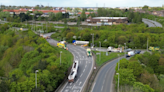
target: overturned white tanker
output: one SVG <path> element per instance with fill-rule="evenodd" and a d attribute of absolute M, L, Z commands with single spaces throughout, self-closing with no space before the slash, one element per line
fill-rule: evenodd
<path fill-rule="evenodd" d="M 75 60 L 72 67 L 71 72 L 68 77 L 68 82 L 74 82 L 74 80 L 77 75 L 78 68 L 79 66 L 78 67 L 78 62 L 79 61 Z"/>

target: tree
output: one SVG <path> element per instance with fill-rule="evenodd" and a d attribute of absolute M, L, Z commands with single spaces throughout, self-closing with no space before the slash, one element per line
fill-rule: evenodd
<path fill-rule="evenodd" d="M 67 25 L 67 20 L 68 19 L 64 18 L 64 23 L 66 27 Z"/>
<path fill-rule="evenodd" d="M 73 32 L 69 32 L 68 34 L 67 32 L 66 39 L 68 39 L 72 38 L 75 34 Z"/>
<path fill-rule="evenodd" d="M 78 26 L 80 26 L 81 22 L 81 18 L 79 17 L 78 16 L 77 25 Z"/>
<path fill-rule="evenodd" d="M 119 72 L 119 83 L 121 85 L 133 85 L 136 80 L 135 79 L 135 78 L 133 74 L 133 70 L 131 69 L 119 69 L 118 74 Z M 118 75 L 115 75 L 115 80 L 117 81 L 118 79 Z M 118 82 L 115 82 L 117 83 L 118 83 Z"/>
<path fill-rule="evenodd" d="M 135 91 L 140 92 L 154 92 L 154 88 L 153 90 L 149 85 L 144 85 L 143 83 L 139 82 L 134 82 L 133 87 Z"/>
<path fill-rule="evenodd" d="M 149 6 L 145 5 L 141 8 L 144 10 L 148 10 Z"/>
<path fill-rule="evenodd" d="M 128 66 L 129 61 L 126 59 L 124 58 L 120 60 L 119 63 L 119 69 L 126 69 Z M 115 69 L 117 73 L 118 70 L 118 62 Z"/>
<path fill-rule="evenodd" d="M 143 70 L 139 62 L 137 61 L 130 61 L 127 68 L 130 69 L 134 70 L 133 71 L 134 76 L 137 78 L 143 71 Z"/>
<path fill-rule="evenodd" d="M 81 19 L 83 22 L 86 18 L 86 15 L 84 9 L 81 14 Z"/>
<path fill-rule="evenodd" d="M 62 13 L 60 12 L 58 13 L 56 13 L 56 20 L 61 20 L 62 18 Z"/>

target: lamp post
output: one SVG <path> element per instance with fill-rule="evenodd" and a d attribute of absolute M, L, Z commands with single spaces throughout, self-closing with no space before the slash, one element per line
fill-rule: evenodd
<path fill-rule="evenodd" d="M 119 92 L 119 73 L 116 73 L 117 76 L 118 74 L 118 91 L 116 92 Z"/>
<path fill-rule="evenodd" d="M 119 57 L 120 55 L 118 53 L 118 71 L 119 69 Z"/>
<path fill-rule="evenodd" d="M 147 39 L 147 53 L 148 51 L 148 37 Z"/>
<path fill-rule="evenodd" d="M 37 72 L 39 72 L 37 69 L 35 72 L 35 79 L 36 89 L 37 87 Z"/>
<path fill-rule="evenodd" d="M 60 51 L 60 67 L 61 65 L 61 55 L 62 51 Z"/>
<path fill-rule="evenodd" d="M 94 47 L 94 33 L 90 34 L 92 35 L 92 44 Z"/>
<path fill-rule="evenodd" d="M 100 51 L 99 59 L 100 62 L 101 59 L 101 53 Z M 100 45 L 100 49 L 101 51 L 101 42 L 99 40 Z"/>
<path fill-rule="evenodd" d="M 125 59 L 126 57 L 126 43 L 124 43 L 125 45 Z"/>

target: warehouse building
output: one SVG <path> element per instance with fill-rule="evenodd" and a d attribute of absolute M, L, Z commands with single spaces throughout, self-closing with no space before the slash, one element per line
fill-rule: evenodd
<path fill-rule="evenodd" d="M 104 25 L 116 25 L 122 23 L 126 23 L 124 24 L 128 23 L 128 18 L 126 17 L 92 17 L 94 18 L 90 17 L 87 19 L 86 18 L 86 22 L 91 24 Z"/>

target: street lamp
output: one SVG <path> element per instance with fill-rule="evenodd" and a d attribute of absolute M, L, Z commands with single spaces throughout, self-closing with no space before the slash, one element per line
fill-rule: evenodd
<path fill-rule="evenodd" d="M 116 73 L 117 76 L 118 74 L 118 92 L 119 92 L 119 73 Z"/>
<path fill-rule="evenodd" d="M 62 51 L 60 51 L 60 67 L 61 65 L 61 55 Z"/>
<path fill-rule="evenodd" d="M 124 43 L 125 45 L 125 59 L 126 57 L 126 43 Z"/>
<path fill-rule="evenodd" d="M 148 37 L 147 39 L 147 53 L 148 51 Z"/>
<path fill-rule="evenodd" d="M 39 72 L 37 69 L 35 72 L 35 77 L 36 89 L 37 87 L 37 72 Z"/>
<path fill-rule="evenodd" d="M 118 53 L 118 71 L 119 69 L 119 57 L 120 55 Z"/>
<path fill-rule="evenodd" d="M 101 53 L 100 51 L 99 59 L 100 62 L 101 59 Z M 101 51 L 101 42 L 99 40 L 100 45 L 100 49 Z"/>

